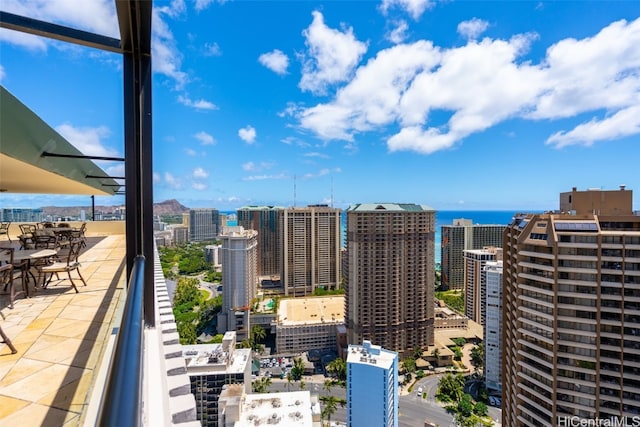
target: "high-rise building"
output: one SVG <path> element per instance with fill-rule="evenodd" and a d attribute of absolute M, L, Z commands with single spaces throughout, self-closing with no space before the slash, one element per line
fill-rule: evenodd
<path fill-rule="evenodd" d="M 294 207 L 284 209 L 282 217 L 283 243 L 283 260 L 282 279 L 285 295 L 302 296 L 312 295 L 316 288 L 331 289 L 336 289 L 340 286 L 341 272 L 340 249 L 340 224 L 341 210 L 336 208 L 331 208 L 326 205 L 312 205 L 305 207 Z"/>
<path fill-rule="evenodd" d="M 280 276 L 282 272 L 283 240 L 283 233 L 281 227 L 283 207 L 265 206 L 246 206 L 237 210 L 237 217 L 238 225 L 248 229 L 252 229 L 258 231 L 258 276 Z"/>
<path fill-rule="evenodd" d="M 219 212 L 217 209 L 207 208 L 201 208 L 197 209 L 191 209 L 189 212 L 189 234 L 190 241 L 198 242 L 215 240 L 220 230 L 220 221 Z"/>
<path fill-rule="evenodd" d="M 434 252 L 435 210 L 424 205 L 408 204 L 383 203 L 379 204 L 358 204 L 350 206 L 347 211 L 347 240 L 348 274 L 345 278 L 345 317 L 350 343 L 357 343 L 366 340 L 403 355 L 411 354 L 415 347 L 423 347 L 434 344 Z"/>
<path fill-rule="evenodd" d="M 0 221 L 5 222 L 39 222 L 43 221 L 44 216 L 43 212 L 41 208 L 0 208 Z"/>
<path fill-rule="evenodd" d="M 187 374 L 190 380 L 191 392 L 195 396 L 197 417 L 203 426 L 218 427 L 218 399 L 225 384 L 244 384 L 244 393 L 249 393 L 251 389 L 251 366 L 252 362 L 251 349 L 246 348 L 236 349 L 236 334 L 232 332 L 226 332 L 221 344 L 210 344 L 188 345 L 182 346 L 183 356 L 185 360 Z"/>
<path fill-rule="evenodd" d="M 189 242 L 189 230 L 186 226 L 180 225 L 173 225 L 171 229 L 173 236 L 173 244 L 181 244 Z"/>
<path fill-rule="evenodd" d="M 465 285 L 464 278 L 464 250 L 481 249 L 489 246 L 498 247 L 502 247 L 502 234 L 506 225 L 473 224 L 471 219 L 455 219 L 452 225 L 443 225 L 441 228 L 441 268 L 442 286 L 446 289 L 452 289 L 463 290 Z"/>
<path fill-rule="evenodd" d="M 640 414 L 640 217 L 632 214 L 632 192 L 623 187 L 618 191 L 586 190 L 560 194 L 560 213 L 530 214 L 516 215 L 505 232 L 503 247 L 503 350 L 502 394 L 503 426 L 549 425 L 562 427 L 572 420 L 617 422 L 632 419 Z"/>
<path fill-rule="evenodd" d="M 224 234 L 220 234 L 221 246 L 219 252 L 222 268 L 222 280 L 224 285 L 223 294 L 223 301 L 221 311 L 218 316 L 218 332 L 231 331 L 236 331 L 239 341 L 249 337 L 250 329 L 249 321 L 250 307 L 252 301 L 256 294 L 257 282 L 257 230 L 245 230 L 239 226 L 235 227 L 226 227 Z"/>
<path fill-rule="evenodd" d="M 398 386 L 398 354 L 364 340 L 362 345 L 349 345 L 347 353 L 347 426 L 375 426 L 398 427 L 398 409 L 399 399 Z"/>
<path fill-rule="evenodd" d="M 485 276 L 482 270 L 488 261 L 502 260 L 502 248 L 486 247 L 481 249 L 464 250 L 464 279 L 465 285 L 464 289 L 465 307 L 465 315 L 471 320 L 484 326 L 485 322 L 486 287 Z"/>
<path fill-rule="evenodd" d="M 484 271 L 486 287 L 486 315 L 484 333 L 484 371 L 486 387 L 488 391 L 502 392 L 502 316 L 502 284 L 503 278 L 502 261 L 488 261 L 484 267 Z"/>

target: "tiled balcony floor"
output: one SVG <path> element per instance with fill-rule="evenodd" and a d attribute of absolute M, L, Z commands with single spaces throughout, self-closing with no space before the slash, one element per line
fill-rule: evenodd
<path fill-rule="evenodd" d="M 81 424 L 107 341 L 112 331 L 114 319 L 118 314 L 126 280 L 125 253 L 125 235 L 110 235 L 85 250 L 80 256 L 81 272 L 87 283 L 86 287 L 78 285 L 79 293 L 75 293 L 68 280 L 54 281 L 46 290 L 39 289 L 28 298 L 21 296 L 16 300 L 14 309 L 10 309 L 7 295 L 0 295 L 0 311 L 4 319 L 0 318 L 2 328 L 19 352 L 13 355 L 5 344 L 0 344 L 0 426 L 76 426 Z"/>

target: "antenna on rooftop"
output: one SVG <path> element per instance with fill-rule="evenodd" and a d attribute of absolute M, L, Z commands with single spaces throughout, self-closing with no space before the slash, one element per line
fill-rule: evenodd
<path fill-rule="evenodd" d="M 331 190 L 330 207 L 333 208 L 334 206 L 334 202 L 333 185 L 333 175 L 331 178 Z"/>

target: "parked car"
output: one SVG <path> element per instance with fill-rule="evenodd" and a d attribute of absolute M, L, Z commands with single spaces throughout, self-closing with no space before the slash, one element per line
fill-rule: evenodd
<path fill-rule="evenodd" d="M 499 397 L 493 396 L 489 396 L 488 401 L 489 399 L 489 404 L 490 406 L 499 407 L 501 406 L 501 400 Z"/>

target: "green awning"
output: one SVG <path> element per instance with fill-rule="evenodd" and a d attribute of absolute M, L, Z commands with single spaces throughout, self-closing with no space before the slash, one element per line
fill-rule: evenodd
<path fill-rule="evenodd" d="M 69 142 L 2 86 L 0 84 L 0 191 L 14 193 L 59 194 L 114 195 L 120 188 L 119 184 L 88 158 L 79 158 L 85 156 Z M 59 155 L 79 156 L 77 157 L 42 157 L 43 151 Z"/>

